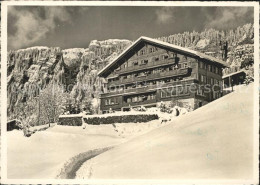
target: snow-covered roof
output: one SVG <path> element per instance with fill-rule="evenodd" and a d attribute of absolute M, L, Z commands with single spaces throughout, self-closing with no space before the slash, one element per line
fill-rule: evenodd
<path fill-rule="evenodd" d="M 165 42 L 155 39 L 150 38 L 148 37 L 142 36 L 138 39 L 131 45 L 127 48 L 117 57 L 110 63 L 97 74 L 100 76 L 102 74 L 114 64 L 121 58 L 130 50 L 136 46 L 136 45 L 142 41 L 146 41 L 154 44 L 159 45 L 180 51 L 185 52 L 189 54 L 197 56 L 201 58 L 206 59 L 219 64 L 225 67 L 229 67 L 229 65 L 225 62 L 214 57 L 204 54 L 200 52 L 196 51 L 190 49 L 175 45 Z"/>
<path fill-rule="evenodd" d="M 246 73 L 245 72 L 244 70 L 240 70 L 240 71 L 235 72 L 225 75 L 222 77 L 223 79 L 227 77 L 232 76 L 236 74 L 242 73 Z"/>

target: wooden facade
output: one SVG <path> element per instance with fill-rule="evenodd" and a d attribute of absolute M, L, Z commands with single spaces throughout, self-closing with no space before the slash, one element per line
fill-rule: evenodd
<path fill-rule="evenodd" d="M 246 73 L 242 70 L 240 71 L 239 71 L 225 75 L 223 77 L 223 82 L 224 88 L 233 87 L 231 86 L 239 85 L 244 83 L 246 77 Z"/>
<path fill-rule="evenodd" d="M 99 76 L 104 78 L 108 81 L 104 86 L 104 91 L 101 95 L 101 109 L 104 113 L 110 110 L 126 110 L 130 107 L 144 106 L 149 107 L 156 106 L 158 102 L 169 102 L 175 100 L 188 104 L 195 109 L 211 101 L 220 97 L 220 91 L 206 91 L 205 87 L 222 86 L 222 68 L 227 67 L 226 63 L 222 61 L 198 52 L 146 37 L 141 37 L 135 42 L 105 68 L 99 72 Z"/>

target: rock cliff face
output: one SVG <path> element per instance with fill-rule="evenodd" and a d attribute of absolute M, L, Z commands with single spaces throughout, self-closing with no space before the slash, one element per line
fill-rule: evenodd
<path fill-rule="evenodd" d="M 89 48 L 77 48 L 61 50 L 60 48 L 34 47 L 8 52 L 8 115 L 12 117 L 15 115 L 12 114 L 17 104 L 24 102 L 33 97 L 38 95 L 39 91 L 45 88 L 48 84 L 53 83 L 64 86 L 65 90 L 69 91 L 73 97 L 79 101 L 83 99 L 87 95 L 93 98 L 98 95 L 95 88 L 101 83 L 97 76 L 97 72 L 105 66 L 124 49 L 131 44 L 131 41 L 125 40 L 108 40 L 104 41 L 92 41 L 89 46 Z M 78 85 L 83 84 L 87 85 L 89 93 L 84 93 L 82 89 Z"/>
<path fill-rule="evenodd" d="M 8 56 L 8 117 L 15 117 L 14 111 L 18 104 L 28 101 L 31 98 L 37 96 L 40 90 L 45 88 L 49 83 L 55 83 L 64 86 L 66 90 L 75 100 L 80 102 L 85 98 L 91 99 L 98 98 L 103 82 L 97 76 L 98 71 L 102 69 L 133 42 L 128 40 L 109 39 L 111 40 L 100 41 L 94 40 L 90 42 L 88 48 L 75 48 L 62 50 L 61 48 L 35 47 L 13 51 L 9 51 Z M 174 44 L 187 47 L 207 53 L 219 58 L 221 57 L 220 46 L 219 44 L 221 40 L 228 41 L 229 47 L 228 49 L 229 53 L 227 61 L 231 64 L 240 67 L 245 57 L 246 52 L 250 57 L 253 52 L 253 27 L 250 23 L 234 30 L 225 31 L 220 31 L 212 29 L 206 30 L 200 33 L 195 32 L 171 35 L 167 37 L 161 37 L 157 39 Z M 243 51 L 241 57 L 237 52 L 241 46 Z M 85 89 L 80 86 L 83 84 L 85 85 Z M 244 52 L 245 49 L 249 51 Z"/>

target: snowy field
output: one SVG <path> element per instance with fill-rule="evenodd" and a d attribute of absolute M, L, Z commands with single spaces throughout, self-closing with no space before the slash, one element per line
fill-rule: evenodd
<path fill-rule="evenodd" d="M 86 152 L 90 150 L 104 148 L 104 147 L 113 146 L 126 141 L 134 137 L 145 133 L 155 128 L 160 127 L 168 123 L 161 124 L 158 119 L 147 123 L 125 123 L 115 124 L 115 127 L 110 124 L 108 125 L 87 125 L 85 129 L 81 127 L 65 126 L 57 125 L 44 131 L 37 132 L 30 137 L 24 137 L 22 131 L 15 130 L 7 133 L 8 147 L 8 178 L 55 178 L 59 173 L 65 163 L 71 158 L 82 152 Z"/>
<path fill-rule="evenodd" d="M 175 119 L 173 123 L 157 129 L 131 140 L 97 156 L 85 162 L 77 172 L 77 178 L 104 179 L 112 179 L 116 178 L 123 179 L 186 179 L 251 179 L 253 174 L 253 84 L 243 87 L 244 92 L 238 92 L 232 93 L 200 108 L 191 113 Z"/>

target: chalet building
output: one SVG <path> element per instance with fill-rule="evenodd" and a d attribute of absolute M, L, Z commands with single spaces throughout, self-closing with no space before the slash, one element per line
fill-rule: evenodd
<path fill-rule="evenodd" d="M 241 70 L 241 71 L 234 72 L 223 76 L 222 79 L 223 77 L 223 81 L 224 89 L 226 86 L 226 88 L 242 84 L 244 83 L 246 76 L 246 75 L 245 71 Z"/>
<path fill-rule="evenodd" d="M 222 69 L 229 66 L 223 61 L 202 53 L 147 37 L 141 37 L 98 73 L 99 77 L 106 79 L 103 90 L 104 92 L 100 95 L 101 101 L 101 109 L 104 114 L 110 110 L 129 110 L 130 107 L 137 107 L 139 106 L 152 107 L 157 105 L 161 102 L 177 102 L 183 106 L 188 106 L 193 110 L 203 105 L 220 97 L 221 95 L 220 87 L 222 86 Z M 217 90 L 208 90 L 213 88 Z"/>

